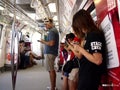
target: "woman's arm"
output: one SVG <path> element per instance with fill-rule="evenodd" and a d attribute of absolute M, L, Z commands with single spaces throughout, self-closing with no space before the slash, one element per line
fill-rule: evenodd
<path fill-rule="evenodd" d="M 102 54 L 98 52 L 96 53 L 91 54 L 84 49 L 84 48 L 79 45 L 74 45 L 74 49 L 77 50 L 84 56 L 91 62 L 97 65 L 100 65 L 102 63 L 103 57 L 102 59 Z"/>
<path fill-rule="evenodd" d="M 75 50 L 73 45 L 72 44 L 68 44 L 68 49 L 69 47 L 70 51 L 71 49 L 75 56 L 76 56 L 80 59 L 82 56 L 82 54 L 77 50 Z"/>

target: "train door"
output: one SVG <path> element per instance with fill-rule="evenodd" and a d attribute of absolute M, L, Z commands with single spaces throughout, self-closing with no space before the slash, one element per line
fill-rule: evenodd
<path fill-rule="evenodd" d="M 15 59 L 15 63 L 17 63 L 17 57 L 18 57 L 18 41 L 19 41 L 19 32 L 17 34 L 18 34 L 18 36 L 16 34 L 15 37 L 13 37 L 13 33 L 16 33 L 9 29 L 8 29 L 6 34 L 7 34 L 7 37 L 6 37 L 6 61 L 5 61 L 5 65 L 11 65 L 11 48 L 14 47 L 14 53 L 15 53 L 14 59 Z M 12 45 L 12 42 L 14 42 L 14 45 Z M 14 38 L 14 39 L 13 39 Z"/>
<path fill-rule="evenodd" d="M 38 55 L 39 56 L 43 55 L 42 54 L 41 47 L 42 44 L 36 40 L 40 40 L 42 35 L 40 33 L 36 32 L 35 32 L 32 37 L 32 51 Z"/>

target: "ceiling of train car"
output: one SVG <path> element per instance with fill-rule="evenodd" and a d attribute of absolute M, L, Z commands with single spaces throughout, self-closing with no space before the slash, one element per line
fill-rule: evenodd
<path fill-rule="evenodd" d="M 40 24 L 44 22 L 41 21 L 46 17 L 52 17 L 54 19 L 55 23 L 55 24 L 58 28 L 58 26 L 57 22 L 58 24 L 58 19 L 56 19 L 56 17 L 58 18 L 57 10 L 54 12 L 50 11 L 49 5 L 52 3 L 56 4 L 55 5 L 57 4 L 57 0 L 0 0 L 3 2 L 7 5 L 9 4 L 12 5 L 14 8 L 14 5 L 17 9 L 19 11 L 25 14 L 26 17 L 27 15 L 27 17 L 32 19 L 33 21 L 34 19 L 34 22 L 38 24 L 38 26 L 42 25 Z M 13 10 L 15 9 L 11 8 L 11 13 L 13 13 Z M 19 17 L 20 15 L 21 17 L 20 13 L 21 14 L 20 12 L 19 15 L 18 14 L 18 11 L 17 14 Z M 31 20 L 26 20 L 26 21 L 30 21 Z M 55 8 L 57 9 L 57 5 Z M 7 2 L 8 4 L 6 4 Z M 7 8 L 9 8 L 8 6 Z"/>
<path fill-rule="evenodd" d="M 31 13 L 35 13 L 35 9 L 33 8 L 31 8 L 30 3 L 31 5 L 31 0 L 16 0 L 16 4 L 21 7 L 21 8 L 27 12 Z"/>
<path fill-rule="evenodd" d="M 32 19 L 36 21 L 40 24 L 42 23 L 42 19 L 46 17 L 50 17 L 54 18 L 54 16 L 57 16 L 57 11 L 53 13 L 53 11 L 52 13 L 48 7 L 48 6 L 50 3 L 54 3 L 57 4 L 56 0 L 16 0 L 16 4 L 20 7 L 26 12 L 28 16 L 32 18 Z M 14 0 L 10 0 L 12 1 Z M 55 8 L 57 8 L 56 6 Z"/>
<path fill-rule="evenodd" d="M 77 10 L 83 7 L 84 7 L 85 3 L 90 0 L 0 0 L 4 2 L 6 2 L 4 1 L 11 3 L 14 7 L 14 3 L 17 7 L 18 11 L 23 12 L 25 16 L 29 17 L 28 19 L 30 20 L 26 20 L 26 18 L 22 18 L 22 19 L 27 21 L 31 23 L 35 22 L 36 23 L 37 23 L 39 27 L 42 25 L 43 25 L 43 18 L 48 17 L 52 17 L 54 19 L 56 27 L 58 28 L 60 32 L 66 33 L 66 32 L 70 31 L 71 25 L 72 17 Z M 51 11 L 49 7 L 53 2 L 56 6 L 56 7 L 52 7 L 52 10 L 55 8 L 56 8 L 56 11 L 52 11 Z M 21 13 L 20 12 L 18 16 L 20 16 Z M 13 13 L 13 11 L 10 12 Z M 13 10 L 12 8 L 11 10 Z"/>
<path fill-rule="evenodd" d="M 52 2 L 55 2 L 55 0 L 16 0 L 16 5 L 22 8 L 28 15 L 30 17 L 35 20 L 39 20 L 38 21 L 43 18 L 46 17 L 53 17 L 50 11 L 51 10 L 49 10 L 47 5 Z M 10 0 L 10 2 L 14 3 L 14 0 Z"/>
<path fill-rule="evenodd" d="M 75 13 L 80 7 L 81 2 L 82 3 L 86 3 L 87 0 L 59 0 L 59 20 L 60 24 L 59 22 L 60 26 L 59 24 L 60 28 L 60 31 L 64 33 L 68 33 L 70 31 L 71 27 L 72 17 Z M 81 7 L 83 7 L 82 5 Z"/>

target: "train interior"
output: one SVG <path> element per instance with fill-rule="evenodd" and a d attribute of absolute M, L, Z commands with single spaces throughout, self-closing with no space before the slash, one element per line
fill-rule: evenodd
<path fill-rule="evenodd" d="M 54 24 L 58 31 L 59 31 L 60 41 L 58 42 L 64 42 L 64 38 L 66 34 L 72 31 L 71 22 L 72 24 L 72 18 L 75 13 L 81 9 L 84 9 L 88 11 L 91 15 L 93 19 L 98 26 L 102 27 L 101 24 L 102 21 L 106 15 L 110 15 L 111 14 L 105 12 L 108 7 L 107 12 L 114 12 L 117 7 L 118 11 L 118 12 L 120 16 L 119 8 L 120 10 L 120 1 L 118 0 L 66 0 L 0 0 L 0 90 L 44 90 L 48 89 L 46 87 L 50 85 L 49 80 L 48 74 L 45 69 L 44 66 L 44 55 L 43 53 L 44 45 L 37 40 L 44 39 L 47 32 L 44 23 L 44 18 L 49 17 L 50 17 L 54 20 Z M 108 68 L 110 73 L 108 82 L 103 84 L 103 86 L 99 89 L 102 90 L 120 90 L 120 74 L 116 72 L 120 72 L 120 68 L 119 63 L 120 59 L 120 46 L 119 41 L 120 36 L 116 34 L 120 32 L 120 24 L 117 22 L 120 22 L 117 17 L 117 19 L 119 21 L 115 21 L 117 27 L 115 28 L 115 32 L 116 46 L 117 52 L 116 52 L 118 56 L 115 56 L 116 64 L 107 67 L 111 67 L 109 68 Z M 18 67 L 19 55 L 18 49 L 19 41 L 23 39 L 26 43 L 30 45 L 30 48 L 36 57 L 41 57 L 39 58 L 35 58 L 33 59 L 35 63 L 34 65 L 24 69 L 20 69 L 16 67 Z M 57 71 L 58 67 L 57 62 L 60 60 L 59 55 L 56 59 L 56 63 L 55 65 L 57 73 L 57 85 L 58 90 L 62 90 L 61 86 L 62 86 L 61 72 Z M 112 23 L 114 29 L 114 23 Z M 103 7 L 102 9 L 100 8 Z"/>

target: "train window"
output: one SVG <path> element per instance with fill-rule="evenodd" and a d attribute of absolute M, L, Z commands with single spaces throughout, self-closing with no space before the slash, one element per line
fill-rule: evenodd
<path fill-rule="evenodd" d="M 4 25 L 0 24 L 0 42 L 1 40 L 2 32 L 3 26 Z"/>

